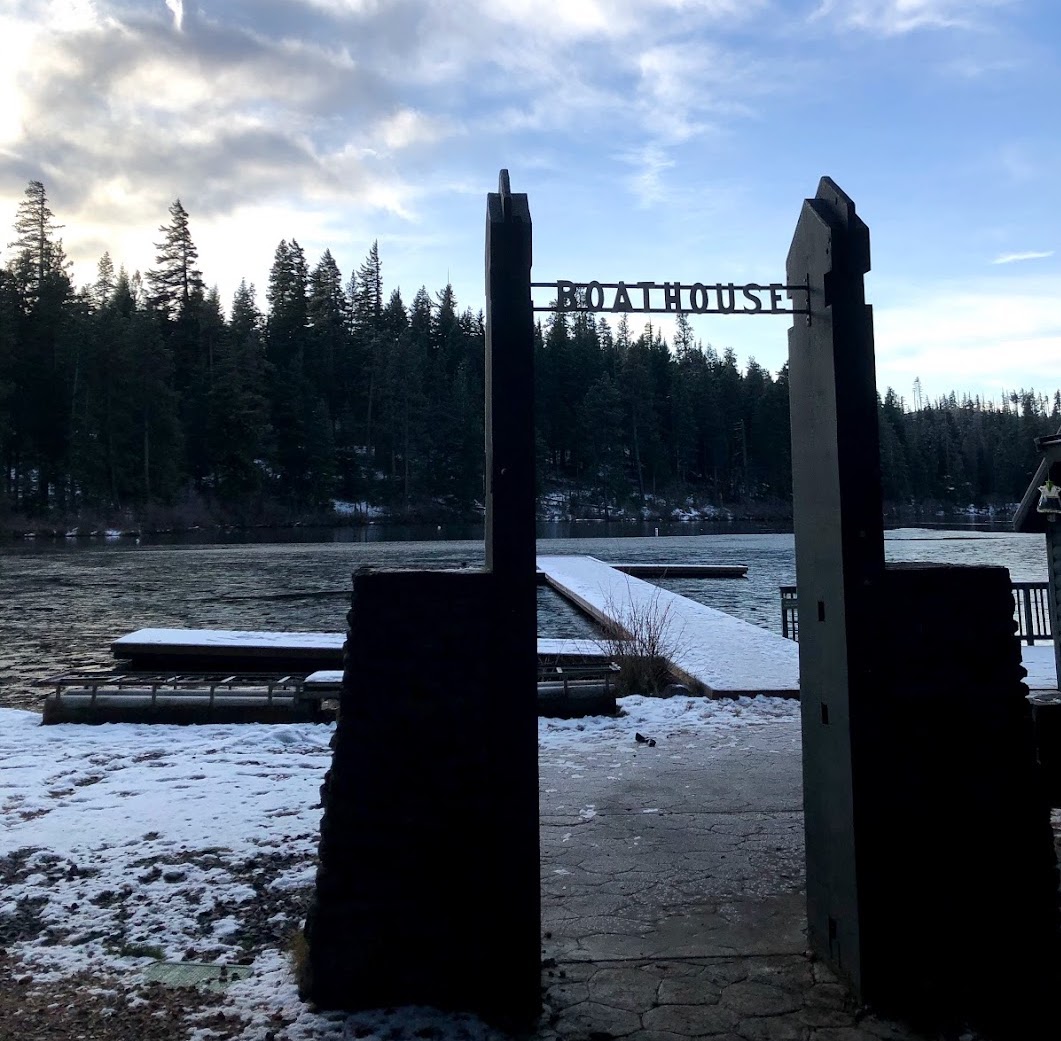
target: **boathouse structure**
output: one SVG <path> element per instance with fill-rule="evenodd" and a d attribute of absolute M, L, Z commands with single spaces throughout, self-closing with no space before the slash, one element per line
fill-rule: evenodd
<path fill-rule="evenodd" d="M 1061 806 L 1061 693 L 1058 689 L 1061 685 L 1061 431 L 1053 435 L 1037 438 L 1034 443 L 1043 456 L 1014 517 L 1014 527 L 1017 532 L 1041 533 L 1045 535 L 1048 578 L 1045 594 L 1047 620 L 1053 646 L 1053 690 L 1033 691 L 1029 698 L 1032 708 L 1038 756 L 1048 797 L 1053 806 Z"/>
<path fill-rule="evenodd" d="M 1048 574 L 1047 603 L 1055 654 L 1056 677 L 1061 682 L 1061 431 L 1055 434 L 1035 439 L 1035 446 L 1043 454 L 1032 480 L 1014 516 L 1013 525 L 1016 532 L 1045 534 Z"/>

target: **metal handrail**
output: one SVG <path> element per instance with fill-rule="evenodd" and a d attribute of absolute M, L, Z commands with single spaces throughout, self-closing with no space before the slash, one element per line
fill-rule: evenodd
<path fill-rule="evenodd" d="M 1033 645 L 1036 640 L 1053 640 L 1053 634 L 1049 604 L 1049 582 L 1010 582 L 1014 601 L 1014 617 L 1017 624 L 1017 637 L 1029 645 Z M 797 586 L 783 584 L 780 588 L 781 606 L 781 627 L 783 637 L 798 642 L 799 623 Z"/>

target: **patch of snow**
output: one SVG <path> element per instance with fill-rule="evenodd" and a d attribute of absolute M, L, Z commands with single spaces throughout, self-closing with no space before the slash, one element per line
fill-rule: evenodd
<path fill-rule="evenodd" d="M 289 648 L 323 650 L 341 649 L 345 640 L 345 635 L 341 633 L 253 631 L 159 628 L 145 628 L 125 635 L 114 641 L 113 647 L 120 649 L 131 645 L 142 646 L 170 646 L 224 648 Z"/>
<path fill-rule="evenodd" d="M 112 973 L 135 984 L 155 947 L 169 960 L 234 963 L 246 953 L 245 939 L 261 920 L 264 900 L 274 941 L 257 943 L 251 978 L 230 985 L 224 992 L 225 1014 L 243 1023 L 241 1037 L 260 1038 L 270 1029 L 289 1040 L 434 1037 L 439 1041 L 500 1041 L 500 1036 L 474 1018 L 414 1008 L 347 1016 L 317 1014 L 298 999 L 286 938 L 301 926 L 300 908 L 313 887 L 320 816 L 318 789 L 331 761 L 332 724 L 174 726 L 127 724 L 41 726 L 37 713 L 0 707 L 0 851 L 11 879 L 0 895 L 0 918 L 30 906 L 40 927 L 7 944 L 11 965 L 42 983 L 86 972 Z M 543 763 L 569 767 L 591 750 L 613 765 L 639 732 L 691 741 L 703 735 L 781 724 L 798 733 L 798 703 L 770 698 L 717 701 L 685 696 L 664 699 L 636 696 L 619 699 L 620 716 L 538 722 L 539 748 Z M 205 1017 L 190 1036 L 207 1041 L 212 1031 Z M 591 820 L 597 807 L 582 806 L 580 817 Z"/>
<path fill-rule="evenodd" d="M 538 565 L 552 584 L 594 616 L 613 618 L 626 628 L 660 625 L 665 656 L 675 670 L 716 693 L 799 691 L 798 644 L 757 626 L 621 572 L 590 556 L 538 556 Z"/>

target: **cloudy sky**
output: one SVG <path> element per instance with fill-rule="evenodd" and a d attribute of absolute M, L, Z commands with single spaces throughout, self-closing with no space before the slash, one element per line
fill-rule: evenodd
<path fill-rule="evenodd" d="M 1025 386 L 1051 392 L 1061 385 L 1061 9 L 1056 0 L 0 0 L 0 220 L 9 226 L 28 180 L 44 181 L 79 283 L 89 281 L 104 250 L 130 269 L 149 268 L 169 204 L 178 196 L 189 212 L 204 274 L 227 301 L 242 276 L 262 289 L 279 239 L 298 238 L 313 263 L 328 246 L 347 275 L 379 239 L 387 290 L 399 285 L 407 302 L 422 283 L 434 292 L 451 280 L 461 305 L 482 308 L 485 193 L 496 188 L 498 168 L 510 168 L 513 190 L 528 192 L 535 231 L 535 279 L 779 282 L 800 203 L 827 173 L 851 196 L 870 227 L 874 261 L 866 292 L 875 307 L 878 380 L 910 400 L 915 377 L 930 397 L 954 389 L 992 396 Z M 786 358 L 786 318 L 704 318 L 694 324 L 701 338 L 776 370 Z"/>

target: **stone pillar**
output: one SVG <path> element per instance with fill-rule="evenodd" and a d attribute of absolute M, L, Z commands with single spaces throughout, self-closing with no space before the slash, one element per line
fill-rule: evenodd
<path fill-rule="evenodd" d="M 1061 984 L 1059 965 L 1058 879 L 1048 809 L 1038 773 L 1032 720 L 1013 615 L 1009 573 L 1005 568 L 891 564 L 886 567 L 878 643 L 879 690 L 873 700 L 859 707 L 860 731 L 854 755 L 858 889 L 862 939 L 862 993 L 866 1001 L 937 1028 L 969 1021 L 995 1040 L 1049 1037 Z"/>
<path fill-rule="evenodd" d="M 525 735 L 511 730 L 513 685 L 483 650 L 504 639 L 507 623 L 499 607 L 496 576 L 484 571 L 380 571 L 355 573 L 343 687 L 333 760 L 324 788 L 316 893 L 305 929 L 309 952 L 299 980 L 303 996 L 324 1008 L 355 1009 L 412 1004 L 475 1012 L 502 1026 L 525 1025 L 536 1017 L 540 1001 L 540 939 L 535 912 L 538 906 L 537 805 L 533 806 L 534 846 L 528 850 L 528 808 L 513 798 L 514 762 L 525 768 Z"/>

